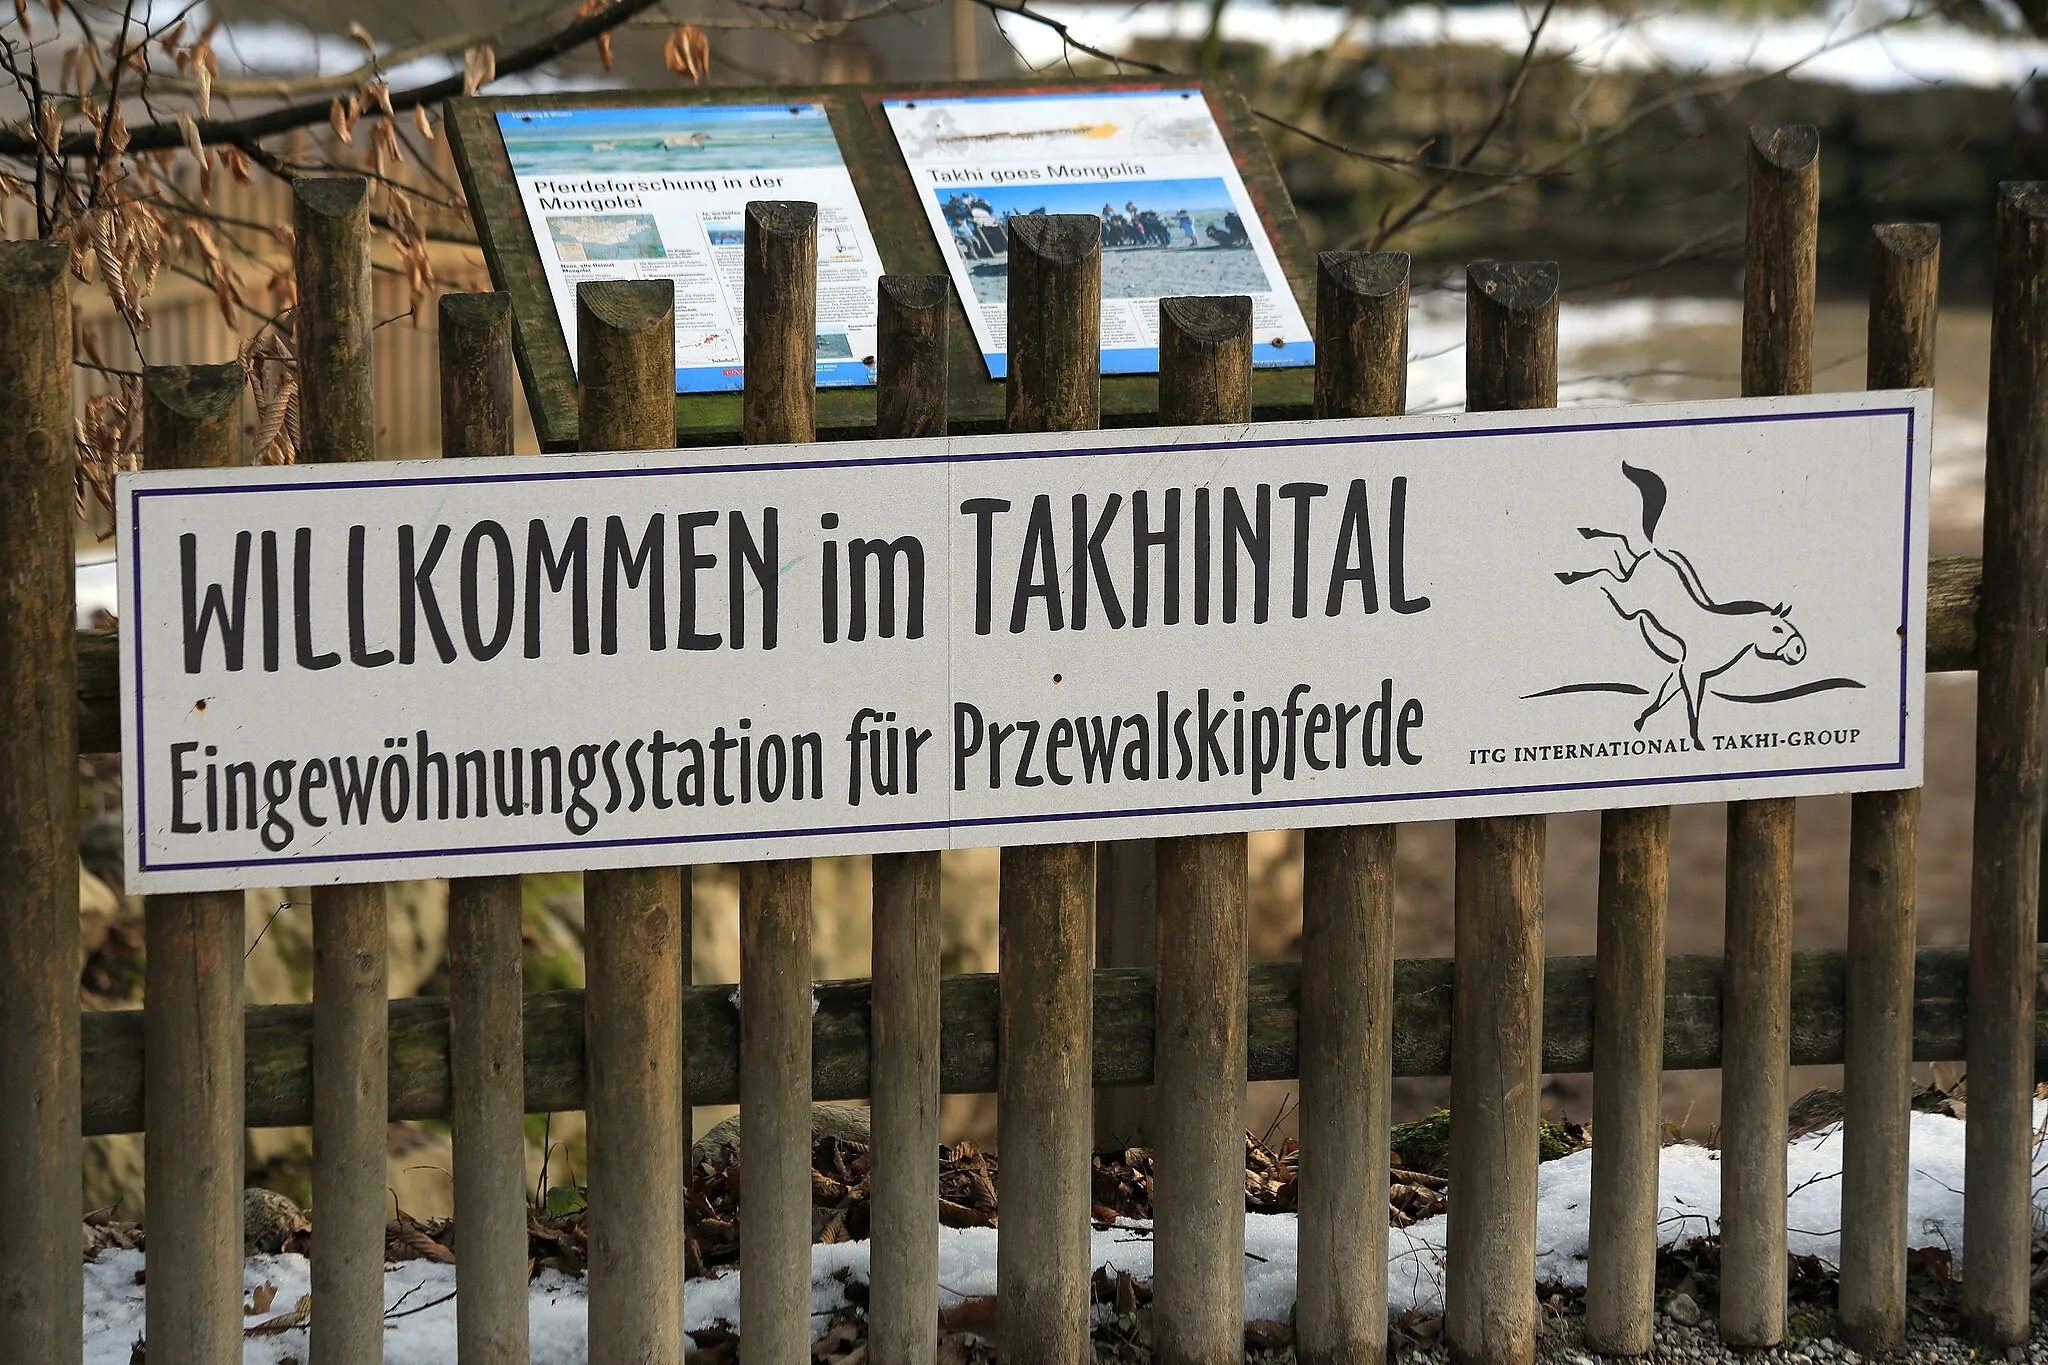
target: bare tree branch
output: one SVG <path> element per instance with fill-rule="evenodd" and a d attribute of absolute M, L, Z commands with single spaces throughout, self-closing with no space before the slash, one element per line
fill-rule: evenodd
<path fill-rule="evenodd" d="M 1263 122 L 1347 157 L 1421 179 L 1458 178 L 1512 180 L 1519 185 L 1530 178 L 1526 172 L 1494 170 L 1463 164 L 1431 164 L 1422 154 L 1428 146 L 1406 155 L 1373 152 L 1325 135 L 1277 113 L 1255 106 L 1251 113 Z M 1084 56 L 1113 64 L 1121 72 L 1125 67 L 1151 74 L 1176 77 L 1185 73 L 1156 61 L 1116 54 L 1087 43 L 1074 36 L 1069 24 L 1030 8 L 1029 0 L 974 0 L 992 13 L 1025 19 L 1047 28 L 1060 38 L 1065 47 Z"/>
<path fill-rule="evenodd" d="M 1545 0 L 1544 8 L 1531 30 L 1507 90 L 1496 105 L 1486 126 L 1457 162 L 1455 169 L 1459 171 L 1469 170 L 1501 127 L 1521 96 L 1542 35 L 1554 11 L 1555 0 Z M 1426 189 L 1390 223 L 1383 220 L 1367 249 L 1376 251 L 1389 239 L 1420 217 L 1448 185 L 1450 181 L 1440 179 Z"/>
<path fill-rule="evenodd" d="M 1264 109 L 1252 108 L 1258 119 L 1346 157 L 1431 182 L 1419 198 L 1393 220 L 1344 244 L 1379 249 L 1398 233 L 1457 215 L 1533 182 L 1573 175 L 1584 169 L 1581 158 L 1626 136 L 1651 118 L 1685 102 L 1726 95 L 1794 73 L 1840 47 L 1911 23 L 1939 10 L 1915 7 L 1874 24 L 1831 36 L 1800 57 L 1771 70 L 1742 72 L 1724 78 L 1689 82 L 1629 109 L 1621 118 L 1595 131 L 1584 132 L 1573 144 L 1548 159 L 1495 169 L 1475 164 L 1521 96 L 1556 0 L 1549 0 L 1532 29 L 1507 89 L 1495 106 L 1484 130 L 1456 163 L 1432 165 L 1421 156 L 1377 153 L 1343 142 Z M 1184 74 L 1159 62 L 1121 55 L 1079 39 L 1066 22 L 1031 8 L 1029 0 L 975 0 L 996 15 L 1022 19 L 1044 27 L 1059 38 L 1065 51 L 1114 66 L 1169 77 Z M 1467 179 L 1494 182 L 1446 204 L 1436 203 L 1450 183 Z"/>
<path fill-rule="evenodd" d="M 331 96 L 355 90 L 385 71 L 390 71 L 419 60 L 460 54 L 495 35 L 516 31 L 565 7 L 562 0 L 549 0 L 481 27 L 437 39 L 419 42 L 374 56 L 348 72 L 290 77 L 255 77 L 216 79 L 209 84 L 213 97 L 223 99 L 294 99 Z M 152 73 L 151 85 L 171 93 L 196 94 L 200 85 L 190 78 Z"/>
<path fill-rule="evenodd" d="M 496 74 L 500 78 L 538 67 L 608 34 L 663 0 L 619 0 L 613 5 L 497 59 Z M 247 150 L 247 142 L 328 121 L 330 105 L 326 99 L 285 105 L 243 118 L 192 120 L 197 138 L 202 145 L 231 144 Z M 392 110 L 401 111 L 464 94 L 464 77 L 460 74 L 390 94 Z M 126 149 L 132 152 L 174 149 L 186 145 L 186 133 L 176 121 L 143 124 L 132 129 Z M 94 156 L 100 146 L 93 134 L 83 133 L 66 136 L 60 144 L 60 156 Z M 36 153 L 34 139 L 11 131 L 0 134 L 0 156 L 25 157 Z"/>

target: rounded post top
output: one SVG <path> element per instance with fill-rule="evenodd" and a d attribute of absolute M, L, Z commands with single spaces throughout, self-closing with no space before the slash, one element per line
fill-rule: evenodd
<path fill-rule="evenodd" d="M 1468 292 L 1476 294 L 1497 308 L 1512 313 L 1535 312 L 1556 303 L 1560 287 L 1560 271 L 1556 262 L 1480 262 L 1468 266 Z"/>
<path fill-rule="evenodd" d="M 1016 215 L 1007 221 L 1010 239 L 1031 255 L 1050 264 L 1077 265 L 1100 254 L 1101 222 L 1091 215 L 1080 214 Z"/>
<path fill-rule="evenodd" d="M 1379 252 L 1325 251 L 1318 255 L 1318 273 L 1341 291 L 1370 298 L 1388 298 L 1409 285 L 1411 272 L 1410 253 L 1399 251 Z"/>
<path fill-rule="evenodd" d="M 674 282 L 669 279 L 583 281 L 576 287 L 580 328 L 586 320 L 621 333 L 634 334 L 658 327 L 670 327 L 674 303 Z"/>
<path fill-rule="evenodd" d="M 297 177 L 291 182 L 293 195 L 297 204 L 307 211 L 328 218 L 344 218 L 367 202 L 368 182 L 366 178 L 354 175 L 306 175 Z"/>
<path fill-rule="evenodd" d="M 1816 163 L 1820 149 L 1820 131 L 1815 125 L 1798 124 L 1775 127 L 1752 126 L 1749 131 L 1750 144 L 1756 157 L 1780 171 L 1789 172 L 1801 170 Z"/>
<path fill-rule="evenodd" d="M 232 416 L 237 410 L 245 380 L 244 366 L 239 362 L 228 362 L 223 364 L 150 366 L 145 370 L 143 387 L 149 403 L 195 421 Z"/>
<path fill-rule="evenodd" d="M 795 237 L 814 232 L 817 220 L 817 204 L 807 201 L 751 201 L 745 207 L 747 226 L 750 233 L 756 230 L 777 237 Z"/>
<path fill-rule="evenodd" d="M 509 318 L 511 307 L 509 295 L 502 292 L 463 292 L 441 294 L 438 305 L 438 321 L 441 328 L 468 331 L 488 332 Z"/>
<path fill-rule="evenodd" d="M 1874 239 L 1880 251 L 1891 256 L 1907 260 L 1919 260 L 1938 254 L 1941 238 L 1940 225 L 1933 223 L 1887 223 L 1875 225 L 1872 230 Z"/>
<path fill-rule="evenodd" d="M 2048 218 L 2048 181 L 2006 181 L 1999 185 L 1999 207 L 2027 218 L 2038 219 Z"/>
<path fill-rule="evenodd" d="M 905 310 L 924 311 L 943 308 L 948 300 L 950 292 L 950 282 L 946 275 L 892 275 L 882 275 L 879 280 L 879 290 L 897 307 Z"/>
<path fill-rule="evenodd" d="M 1249 336 L 1252 324 L 1252 302 L 1249 296 L 1234 296 L 1161 298 L 1160 305 L 1162 331 L 1169 325 L 1187 339 L 1210 344 L 1221 344 Z"/>
<path fill-rule="evenodd" d="M 68 265 L 69 249 L 67 243 L 51 240 L 0 241 L 0 293 L 33 293 L 47 290 L 62 278 Z"/>

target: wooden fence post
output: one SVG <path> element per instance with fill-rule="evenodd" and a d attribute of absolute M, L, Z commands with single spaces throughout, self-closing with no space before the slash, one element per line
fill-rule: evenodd
<path fill-rule="evenodd" d="M 1151 968 L 1157 960 L 1158 872 L 1157 840 L 1150 838 L 1111 840 L 1096 845 L 1094 955 L 1097 968 Z M 1131 1146 L 1150 1146 L 1154 1139 L 1152 1085 L 1118 1085 L 1099 1087 L 1094 1094 L 1093 1145 L 1097 1151 L 1120 1151 Z"/>
<path fill-rule="evenodd" d="M 2015 182 L 2001 186 L 1998 203 L 1979 640 L 1978 707 L 1967 1055 L 1970 1101 L 1966 1141 L 1963 1311 L 1975 1335 L 1988 1346 L 2020 1346 L 2028 1340 L 2032 1212 L 2031 1184 L 2036 972 L 2035 938 L 2042 815 L 2043 642 L 2048 642 L 2048 583 L 2040 569 L 2048 554 L 2048 212 L 2048 182 Z"/>
<path fill-rule="evenodd" d="M 461 1293 L 456 1301 L 457 1353 L 464 1365 L 523 1365 L 529 1357 L 525 1178 L 522 901 L 518 875 L 450 879 L 449 888 L 449 1000 L 454 1202 L 461 1271 Z M 454 458 L 497 456 L 512 450 L 514 390 L 510 301 L 503 293 L 449 293 L 438 301 L 443 456 Z"/>
<path fill-rule="evenodd" d="M 1157 892 L 1154 1117 L 1156 1148 L 1153 1350 L 1160 1365 L 1218 1365 L 1243 1359 L 1244 1305 L 1247 898 L 1247 841 L 1243 834 L 1217 834 L 1157 839 Z M 1251 416 L 1252 310 L 1249 297 L 1162 299 L 1159 305 L 1160 422 L 1164 427 L 1247 422 Z"/>
<path fill-rule="evenodd" d="M 998 1130 L 1009 1209 L 998 1246 L 998 1329 L 1005 1354 L 1044 1365 L 1079 1365 L 1092 1358 L 1089 1333 L 1090 1162 L 1093 1041 L 1090 912 L 1093 884 L 1092 847 L 1063 843 L 1003 849 L 999 877 L 999 1013 Z M 1043 215 L 1011 219 L 1008 333 L 1007 428 L 1014 432 L 1094 429 L 1100 422 L 1100 224 L 1087 215 Z"/>
<path fill-rule="evenodd" d="M 313 1214 L 321 1231 L 312 1258 L 311 1365 L 372 1365 L 383 1357 L 383 1276 L 387 1196 L 388 938 L 383 885 L 320 886 L 313 890 L 314 1018 Z M 302 433 L 300 459 L 308 464 L 373 460 L 376 428 L 372 390 L 373 315 L 367 181 L 355 176 L 306 177 L 294 181 L 298 301 L 295 311 Z"/>
<path fill-rule="evenodd" d="M 872 860 L 872 1146 L 868 1336 L 870 1356 L 884 1365 L 935 1365 L 939 1306 L 937 1154 L 940 1074 L 940 866 L 937 852 L 876 854 Z M 878 287 L 877 436 L 887 440 L 943 436 L 947 426 L 947 338 L 951 293 L 946 276 L 883 276 Z"/>
<path fill-rule="evenodd" d="M 1670 814 L 1668 806 L 1602 812 L 1596 944 L 1596 1010 L 1594 1016 L 1594 1110 L 1602 1141 L 1593 1158 L 1586 1333 L 1588 1345 L 1606 1355 L 1646 1355 L 1652 1346 L 1660 1159 L 1664 989 L 1664 921 L 1667 904 Z"/>
<path fill-rule="evenodd" d="M 1723 1049 L 1721 1337 L 1735 1347 L 1774 1348 L 1784 1337 L 1788 1286 L 1786 1152 L 1790 1014 L 1790 955 L 1795 804 L 1789 797 L 1728 803 Z M 1818 209 L 1819 137 L 1815 127 L 1801 125 L 1749 131 L 1748 150 L 1749 191 L 1741 381 L 1744 397 L 1810 393 Z"/>
<path fill-rule="evenodd" d="M 1845 1035 L 1842 1222 L 1839 1305 L 1844 1341 L 1864 1353 L 1897 1349 L 1905 1328 L 1908 1149 L 1911 1086 L 1918 790 L 1855 794 L 1852 803 Z M 1875 227 L 1866 385 L 1873 390 L 1919 388 L 1933 385 L 1940 233 L 1935 224 L 1892 224 Z"/>
<path fill-rule="evenodd" d="M 802 1365 L 811 1359 L 811 1272 L 812 868 L 808 858 L 743 863 L 740 877 L 742 1194 L 747 1209 L 741 1243 L 741 1328 L 751 1362 Z M 744 439 L 750 444 L 805 442 L 815 439 L 817 207 L 812 202 L 764 201 L 747 205 L 744 252 Z"/>
<path fill-rule="evenodd" d="M 0 930 L 0 1208 L 7 1209 L 17 1249 L 0 1260 L 0 1340 L 24 1360 L 76 1360 L 82 1356 L 83 1285 L 77 1238 L 81 1186 L 77 826 L 77 684 L 73 553 L 72 328 L 64 242 L 0 242 L 0 500 L 0 542 L 6 545 L 10 570 L 0 577 L 0 686 L 8 700 L 0 733 Z"/>
<path fill-rule="evenodd" d="M 1299 1237 L 1296 1348 L 1301 1365 L 1377 1365 L 1386 1358 L 1387 1221 L 1385 1209 L 1391 1088 L 1392 944 L 1396 826 L 1370 825 L 1308 830 L 1304 842 L 1300 1066 Z M 1408 253 L 1324 253 L 1318 257 L 1316 415 L 1320 418 L 1395 416 L 1405 412 L 1410 268 Z"/>
<path fill-rule="evenodd" d="M 670 1364 L 683 1359 L 684 1193 L 681 1183 L 689 1146 L 682 1034 L 682 873 L 674 867 L 592 870 L 585 873 L 589 1286 L 589 1358 Z M 579 444 L 587 451 L 658 449 L 673 445 L 675 372 L 672 280 L 589 281 L 578 286 Z"/>
<path fill-rule="evenodd" d="M 1486 1192 L 1481 1199 L 1453 1200 L 1449 1209 L 1446 1338 L 1453 1361 L 1461 1365 L 1525 1365 L 1533 1359 L 1535 1320 L 1535 1199 L 1541 1058 L 1543 817 L 1467 818 L 1456 823 L 1454 1010 L 1449 1178 L 1453 1187 Z M 1473 412 L 1554 407 L 1559 275 L 1554 263 L 1496 263 L 1468 268 L 1467 408 Z"/>
<path fill-rule="evenodd" d="M 244 897 L 239 891 L 150 896 L 145 899 L 145 1176 L 150 1232 L 171 1254 L 159 1257 L 146 1283 L 147 1340 L 163 1357 L 203 1365 L 239 1364 L 243 1354 L 241 1193 L 244 1156 L 243 970 Z M 240 363 L 209 366 L 151 367 L 144 379 L 144 467 L 152 469 L 197 469 L 238 463 L 238 416 L 245 376 Z"/>

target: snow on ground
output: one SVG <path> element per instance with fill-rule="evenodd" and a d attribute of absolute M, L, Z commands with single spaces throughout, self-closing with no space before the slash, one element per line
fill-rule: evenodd
<path fill-rule="evenodd" d="M 1542 54 L 1565 54 L 1586 70 L 1668 70 L 1711 79 L 1792 70 L 1800 79 L 1873 91 L 1940 85 L 2016 89 L 2048 66 L 2048 42 L 1983 33 L 1925 15 L 1929 7 L 1897 0 L 1838 0 L 1817 14 L 1740 21 L 1703 9 L 1621 15 L 1590 5 L 1558 6 L 1537 43 Z M 1527 46 L 1539 7 L 1496 2 L 1467 5 L 1407 4 L 1369 14 L 1335 6 L 1275 0 L 1232 0 L 1219 11 L 1223 40 L 1263 46 L 1274 59 L 1284 61 L 1344 47 L 1360 49 L 1455 45 L 1487 47 L 1519 55 Z M 1067 25 L 1074 41 L 1102 50 L 1122 53 L 1140 39 L 1201 40 L 1217 10 L 1209 0 L 1159 0 L 1155 3 L 1081 3 L 1053 0 L 1031 11 Z M 1067 55 L 1055 29 L 1023 17 L 1005 16 L 999 24 L 1024 62 L 1039 68 L 1063 64 Z"/>
<path fill-rule="evenodd" d="M 96 614 L 102 610 L 111 614 L 117 612 L 117 576 L 115 558 L 111 545 L 80 555 L 75 562 L 75 597 L 77 625 L 81 629 L 90 627 Z"/>
<path fill-rule="evenodd" d="M 1943 1116 L 1916 1114 L 1912 1118 L 1908 1224 L 1910 1245 L 1963 1250 L 1964 1123 Z M 453 1357 L 455 1268 L 417 1260 L 396 1265 L 386 1274 L 387 1319 L 385 1359 L 390 1365 L 444 1365 Z M 1592 1153 L 1586 1150 L 1540 1167 L 1538 1187 L 1537 1270 L 1543 1285 L 1584 1286 Z M 1841 1133 L 1834 1126 L 1793 1141 L 1788 1149 L 1789 1250 L 1833 1263 L 1839 1251 Z M 126 1365 L 131 1345 L 144 1331 L 144 1288 L 135 1281 L 144 1259 L 140 1252 L 108 1252 L 86 1266 L 86 1365 Z M 1664 1148 L 1660 1182 L 1660 1221 L 1666 1242 L 1707 1233 L 1719 1225 L 1720 1154 L 1694 1145 Z M 1249 1319 L 1287 1320 L 1294 1301 L 1297 1220 L 1291 1215 L 1247 1215 L 1246 1312 Z M 1441 1312 L 1446 1219 L 1438 1217 L 1390 1233 L 1388 1274 L 1390 1311 Z M 547 1271 L 535 1281 L 529 1303 L 534 1365 L 582 1365 L 587 1303 L 582 1282 Z M 941 1229 L 939 1271 L 944 1304 L 996 1291 L 997 1235 L 994 1229 Z M 860 1242 L 813 1248 L 813 1309 L 821 1332 L 827 1315 L 846 1304 L 842 1278 L 866 1280 L 868 1245 Z M 1151 1279 L 1152 1245 L 1147 1227 L 1133 1223 L 1092 1234 L 1093 1264 Z M 686 1325 L 694 1331 L 720 1321 L 740 1326 L 737 1271 L 685 1286 Z M 308 1289 L 308 1264 L 303 1256 L 252 1257 L 244 1273 L 249 1290 L 266 1281 L 278 1287 L 272 1314 L 288 1311 Z M 264 1365 L 307 1357 L 307 1330 L 249 1339 L 244 1361 Z M 2048 1207 L 2048 1180 L 2036 1141 L 2035 1208 Z M 2036 1103 L 2037 1133 L 2048 1104 Z"/>
<path fill-rule="evenodd" d="M 1740 300 L 1687 297 L 1656 297 L 1564 303 L 1559 310 L 1560 406 L 1611 405 L 1629 400 L 1627 377 L 1592 373 L 1587 351 L 1639 347 L 1645 366 L 1655 366 L 1665 353 L 1657 342 L 1672 332 L 1693 328 L 1739 328 L 1743 312 Z M 1413 414 L 1458 410 L 1464 406 L 1466 369 L 1466 310 L 1462 278 L 1435 288 L 1418 284 L 1410 308 L 1408 411 Z"/>

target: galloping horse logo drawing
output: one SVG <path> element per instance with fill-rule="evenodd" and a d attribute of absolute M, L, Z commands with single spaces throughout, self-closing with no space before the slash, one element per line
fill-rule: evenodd
<path fill-rule="evenodd" d="M 1610 558 L 1597 569 L 1556 573 L 1562 584 L 1594 583 L 1622 620 L 1635 624 L 1649 650 L 1670 669 L 1633 725 L 1638 732 L 1671 701 L 1683 699 L 1690 738 L 1699 746 L 1701 710 L 1712 682 L 1749 656 L 1795 667 L 1807 657 L 1807 642 L 1791 618 L 1790 606 L 1753 600 L 1716 601 L 1688 555 L 1657 542 L 1655 534 L 1669 496 L 1663 479 L 1652 471 L 1623 463 L 1621 472 L 1636 486 L 1642 501 L 1641 549 L 1629 534 L 1580 526 L 1579 536 L 1602 546 Z M 1771 702 L 1861 684 L 1847 678 L 1831 678 L 1761 695 L 1712 694 L 1733 702 Z M 1576 683 L 1528 695 L 1532 698 L 1587 691 L 1610 691 L 1651 696 L 1649 690 L 1628 682 Z"/>

